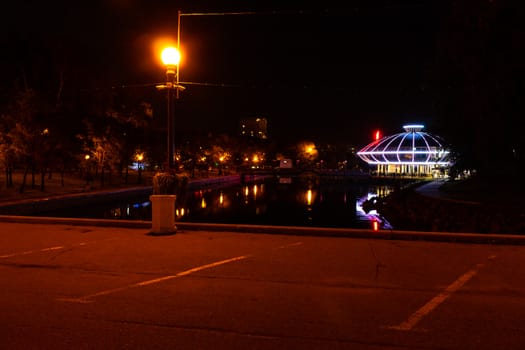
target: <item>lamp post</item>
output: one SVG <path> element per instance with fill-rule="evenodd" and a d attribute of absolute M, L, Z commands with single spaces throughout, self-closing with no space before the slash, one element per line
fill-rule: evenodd
<path fill-rule="evenodd" d="M 177 92 L 176 98 L 178 98 L 178 90 L 184 90 L 183 86 L 179 85 L 179 64 L 181 56 L 178 50 L 174 47 L 166 47 L 161 54 L 162 61 L 166 67 L 166 85 L 157 85 L 157 89 L 167 89 L 167 162 L 166 169 L 162 172 L 157 173 L 153 178 L 153 193 L 150 197 L 152 208 L 152 229 L 151 233 L 160 234 L 174 233 L 177 229 L 175 223 L 175 203 L 178 186 L 178 179 L 176 174 L 171 173 L 173 167 L 174 153 L 173 119 L 173 110 L 172 101 L 174 88 Z"/>
<path fill-rule="evenodd" d="M 140 184 L 142 180 L 141 181 L 142 169 L 142 163 L 144 159 L 144 154 L 142 153 L 138 153 L 136 154 L 137 166 L 138 175 L 137 179 L 137 183 Z"/>
<path fill-rule="evenodd" d="M 180 61 L 180 52 L 174 47 L 167 47 L 162 51 L 161 58 L 166 68 L 166 84 L 157 86 L 158 89 L 167 89 L 167 165 L 168 170 L 173 169 L 174 147 L 173 122 L 173 108 L 172 104 L 173 94 L 173 89 L 179 89 L 183 90 L 184 88 L 178 84 L 178 78 L 177 74 L 178 70 L 178 65 Z"/>
<path fill-rule="evenodd" d="M 91 181 L 90 166 L 89 162 L 90 160 L 90 156 L 91 155 L 87 154 L 84 156 L 86 167 L 86 186 L 89 185 L 90 179 Z"/>

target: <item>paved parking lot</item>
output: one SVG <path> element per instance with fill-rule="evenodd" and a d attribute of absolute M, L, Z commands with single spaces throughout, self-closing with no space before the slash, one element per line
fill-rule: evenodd
<path fill-rule="evenodd" d="M 182 230 L 171 236 L 150 236 L 147 229 L 82 225 L 23 223 L 0 223 L 0 276 L 3 285 L 0 301 L 3 314 L 0 336 L 0 347 L 8 349 L 102 349 L 357 349 L 429 348 L 444 349 L 523 349 L 525 345 L 525 315 L 525 289 L 523 259 L 525 247 L 520 245 L 460 243 L 289 234 L 191 230 Z"/>

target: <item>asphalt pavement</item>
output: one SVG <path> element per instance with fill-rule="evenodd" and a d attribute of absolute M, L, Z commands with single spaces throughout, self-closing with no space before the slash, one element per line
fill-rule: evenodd
<path fill-rule="evenodd" d="M 256 227 L 243 233 L 241 227 L 181 227 L 174 235 L 150 236 L 148 223 L 136 224 L 135 228 L 105 225 L 101 222 L 38 222 L 29 221 L 0 223 L 0 310 L 0 348 L 13 350 L 110 349 L 185 349 L 197 350 L 269 349 L 360 349 L 364 350 L 393 349 L 429 349 L 522 350 L 525 346 L 525 319 L 522 312 L 525 308 L 525 267 L 522 263 L 525 247 L 516 245 L 462 244 L 421 240 L 392 240 L 373 232 L 338 232 L 342 237 L 328 236 L 329 232 L 278 228 L 259 233 Z"/>

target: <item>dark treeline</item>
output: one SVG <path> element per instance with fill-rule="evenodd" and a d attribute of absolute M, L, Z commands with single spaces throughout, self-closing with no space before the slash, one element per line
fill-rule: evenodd
<path fill-rule="evenodd" d="M 155 90 L 153 82 L 163 79 L 162 70 L 142 86 L 125 86 L 130 77 L 137 78 L 121 67 L 116 56 L 105 56 L 107 48 L 92 37 L 91 57 L 93 62 L 82 56 L 75 38 L 56 28 L 46 35 L 24 32 L 9 34 L 8 28 L 1 36 L 4 51 L 1 64 L 2 82 L 0 89 L 0 163 L 5 170 L 8 187 L 10 174 L 14 168 L 21 169 L 28 175 L 40 174 L 40 186 L 44 186 L 45 174 L 52 170 L 59 171 L 86 169 L 90 167 L 101 181 L 110 181 L 109 174 L 124 174 L 138 153 L 145 153 L 149 164 L 163 166 L 165 154 L 165 95 Z M 451 144 L 456 161 L 454 171 L 473 170 L 486 178 L 519 176 L 525 169 L 523 152 L 525 147 L 519 120 L 525 112 L 523 95 L 525 78 L 525 14 L 520 1 L 504 0 L 485 0 L 481 1 L 440 1 L 438 17 L 439 26 L 435 38 L 435 59 L 428 64 L 424 89 L 431 92 L 434 110 L 430 130 L 441 136 Z M 258 149 L 261 145 L 242 141 L 231 135 L 217 135 L 204 124 L 198 130 L 185 135 L 177 134 L 178 152 L 189 170 L 196 168 L 199 159 L 207 159 L 206 167 L 220 165 L 219 155 L 228 151 L 232 164 L 241 165 L 244 154 Z M 289 150 L 263 144 L 268 159 L 275 158 Z M 192 110 L 181 101 L 180 111 Z M 190 111 L 183 118 L 193 118 Z M 291 130 L 288 134 L 292 140 L 295 134 Z"/>

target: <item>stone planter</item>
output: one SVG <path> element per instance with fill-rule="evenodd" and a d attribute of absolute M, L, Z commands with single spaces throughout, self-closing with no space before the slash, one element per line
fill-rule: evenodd
<path fill-rule="evenodd" d="M 177 174 L 170 172 L 159 172 L 154 175 L 153 180 L 153 192 L 150 198 L 152 209 L 152 227 L 151 234 L 168 234 L 175 233 L 177 229 L 175 224 L 176 218 L 176 214 L 175 209 L 177 196 L 180 196 L 179 200 L 184 198 L 185 191 L 188 183 L 188 177 L 184 174 Z"/>
<path fill-rule="evenodd" d="M 152 207 L 152 225 L 151 234 L 172 234 L 176 232 L 177 228 L 175 224 L 176 219 L 175 210 L 176 195 L 169 195 L 160 194 L 156 195 L 151 195 L 150 199 Z"/>

